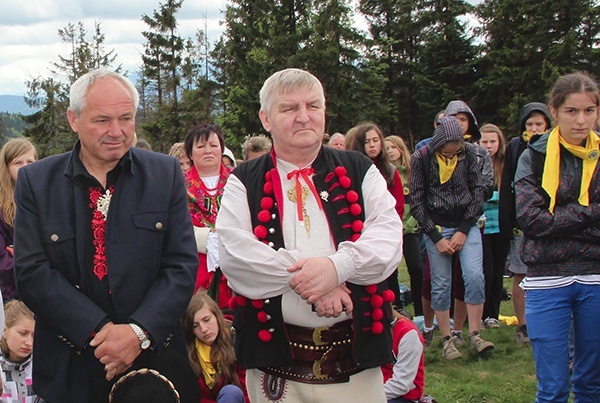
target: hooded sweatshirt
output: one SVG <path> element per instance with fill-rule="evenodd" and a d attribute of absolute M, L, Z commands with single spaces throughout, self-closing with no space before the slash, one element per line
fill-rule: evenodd
<path fill-rule="evenodd" d="M 223 156 L 226 156 L 231 159 L 232 163 L 233 163 L 232 167 L 237 167 L 237 162 L 235 157 L 233 153 L 229 148 L 225 147 L 223 151 Z"/>
<path fill-rule="evenodd" d="M 469 141 L 473 143 L 481 140 L 481 134 L 479 130 L 477 121 L 474 114 L 468 105 L 463 101 L 460 100 L 450 101 L 445 110 L 445 116 L 454 116 L 459 113 L 464 113 L 468 116 L 469 122 L 469 128 L 467 134 L 471 135 L 471 140 Z"/>
<path fill-rule="evenodd" d="M 471 227 L 475 224 L 482 213 L 483 196 L 484 190 L 481 170 L 472 167 L 479 167 L 476 145 L 465 142 L 463 151 L 458 157 L 458 163 L 450 179 L 442 185 L 440 181 L 439 168 L 434 152 L 447 143 L 453 141 L 463 141 L 462 130 L 457 120 L 452 115 L 441 119 L 440 124 L 435 130 L 433 138 L 427 146 L 415 152 L 412 157 L 410 182 L 412 195 L 411 211 L 425 234 L 435 243 L 442 239 L 442 235 L 436 225 L 451 228 L 456 228 L 467 235 Z"/>
<path fill-rule="evenodd" d="M 545 104 L 538 102 L 533 102 L 525 105 L 521 110 L 519 121 L 519 134 L 510 140 L 506 148 L 505 155 L 505 161 L 501 181 L 501 185 L 499 197 L 499 215 L 500 233 L 507 239 L 512 239 L 514 231 L 520 227 L 517 222 L 515 202 L 514 179 L 518 161 L 520 156 L 527 147 L 528 142 L 523 139 L 521 135 L 526 129 L 526 122 L 534 112 L 544 114 L 548 130 L 551 126 L 551 117 L 549 109 Z"/>
<path fill-rule="evenodd" d="M 469 122 L 469 128 L 466 134 L 472 136 L 468 141 L 476 145 L 476 149 L 478 162 L 477 166 L 480 167 L 482 174 L 484 189 L 484 200 L 487 200 L 492 197 L 494 188 L 494 174 L 492 160 L 485 148 L 476 143 L 481 139 L 481 134 L 479 130 L 477 120 L 474 114 L 468 105 L 464 101 L 458 100 L 450 102 L 447 106 L 445 112 L 445 116 L 454 116 L 459 113 L 464 113 L 468 116 Z"/>

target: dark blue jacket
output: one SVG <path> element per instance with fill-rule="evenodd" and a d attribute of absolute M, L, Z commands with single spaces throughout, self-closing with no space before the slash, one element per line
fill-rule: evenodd
<path fill-rule="evenodd" d="M 85 264 L 84 252 L 85 228 L 90 225 L 85 213 L 89 200 L 72 176 L 72 153 L 77 151 L 77 146 L 72 152 L 46 158 L 20 170 L 15 195 L 17 206 L 15 226 L 15 269 L 17 289 L 20 296 L 36 315 L 36 326 L 34 344 L 34 390 L 45 400 L 53 402 L 86 402 L 88 398 L 88 383 L 90 372 L 99 365 L 89 348 L 85 348 L 92 334 L 108 315 L 87 296 L 81 280 Z M 198 261 L 181 169 L 176 159 L 159 154 L 132 148 L 112 197 L 106 228 L 106 253 L 111 294 L 117 317 L 112 319 L 116 323 L 138 322 L 148 332 L 159 350 L 171 338 L 192 295 Z"/>

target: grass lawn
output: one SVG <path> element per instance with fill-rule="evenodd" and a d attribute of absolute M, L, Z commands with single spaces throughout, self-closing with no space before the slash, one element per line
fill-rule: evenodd
<path fill-rule="evenodd" d="M 437 330 L 431 346 L 426 349 L 425 357 L 426 375 L 425 392 L 433 396 L 440 403 L 516 403 L 531 402 L 535 401 L 536 385 L 535 367 L 531 347 L 531 345 L 518 345 L 515 338 L 515 327 L 501 323 L 500 329 L 481 330 L 482 337 L 494 343 L 495 349 L 483 355 L 479 355 L 470 351 L 468 345 L 459 348 L 463 355 L 461 359 L 449 361 L 442 358 L 442 349 L 439 332 Z M 501 303 L 501 315 L 514 316 L 512 301 L 506 301 Z M 399 283 L 410 284 L 406 269 L 403 264 L 399 271 Z M 504 284 L 509 293 L 512 288 L 512 279 L 505 278 Z M 412 304 L 405 307 L 412 315 L 413 309 Z M 469 332 L 465 327 L 464 333 Z"/>

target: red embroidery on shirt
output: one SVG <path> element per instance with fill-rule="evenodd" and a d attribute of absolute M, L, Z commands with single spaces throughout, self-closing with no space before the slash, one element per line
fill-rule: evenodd
<path fill-rule="evenodd" d="M 107 270 L 105 242 L 106 220 L 104 213 L 99 210 L 98 201 L 104 195 L 101 188 L 89 187 L 90 197 L 90 202 L 89 206 L 93 211 L 93 215 L 91 224 L 93 237 L 93 244 L 95 248 L 95 252 L 93 262 L 93 272 L 101 282 L 107 274 Z M 114 186 L 110 186 L 108 190 L 112 196 L 114 190 Z"/>

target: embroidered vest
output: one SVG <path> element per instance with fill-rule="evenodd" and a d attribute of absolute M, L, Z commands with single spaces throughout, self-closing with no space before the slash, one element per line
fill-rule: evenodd
<path fill-rule="evenodd" d="M 364 203 L 361 190 L 363 179 L 372 162 L 367 158 L 356 152 L 333 150 L 324 146 L 311 167 L 315 170 L 313 181 L 323 201 L 323 207 L 335 245 L 345 241 L 354 241 L 360 237 L 364 220 Z M 281 309 L 282 295 L 262 300 L 249 300 L 241 296 L 233 297 L 230 307 L 235 310 L 236 352 L 237 358 L 245 368 L 277 367 L 291 364 L 293 359 Z M 363 369 L 375 367 L 393 361 L 390 329 L 391 313 L 388 302 L 394 299 L 385 282 L 366 286 L 347 283 L 354 306 L 353 317 L 353 357 L 357 367 Z M 271 171 L 274 167 L 271 154 L 267 154 L 261 158 L 244 163 L 233 172 L 248 189 L 248 201 L 254 232 L 258 239 L 276 249 L 284 247 L 279 207 L 275 200 Z"/>

